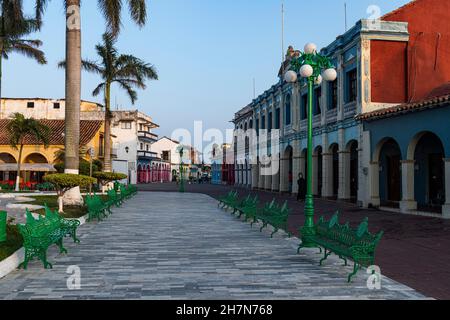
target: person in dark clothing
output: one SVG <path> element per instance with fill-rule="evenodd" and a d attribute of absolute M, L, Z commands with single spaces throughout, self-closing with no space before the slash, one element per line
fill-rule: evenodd
<path fill-rule="evenodd" d="M 298 190 L 297 201 L 304 201 L 306 198 L 306 181 L 304 178 L 302 173 L 300 173 L 299 176 L 297 183 L 298 185 Z"/>

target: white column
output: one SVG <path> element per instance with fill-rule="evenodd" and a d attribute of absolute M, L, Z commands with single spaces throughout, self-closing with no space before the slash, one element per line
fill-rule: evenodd
<path fill-rule="evenodd" d="M 370 165 L 370 175 L 369 179 L 370 183 L 370 202 L 373 206 L 378 207 L 381 203 L 379 191 L 379 178 L 380 174 L 379 167 L 379 162 L 371 162 Z"/>
<path fill-rule="evenodd" d="M 258 165 L 256 164 L 254 164 L 251 166 L 252 170 L 252 179 L 251 183 L 252 189 L 257 189 L 258 187 L 259 169 Z"/>
<path fill-rule="evenodd" d="M 276 192 L 280 190 L 280 177 L 281 165 L 280 156 L 278 155 L 275 160 L 277 163 L 278 164 L 274 165 L 274 169 L 272 179 L 272 191 Z"/>
<path fill-rule="evenodd" d="M 402 174 L 402 200 L 400 203 L 400 209 L 402 213 L 406 213 L 412 210 L 417 210 L 417 202 L 415 201 L 414 182 L 415 168 L 414 170 L 415 160 L 401 160 Z"/>
<path fill-rule="evenodd" d="M 445 185 L 445 192 L 446 200 L 445 204 L 442 208 L 442 213 L 443 217 L 448 218 L 450 218 L 450 158 L 448 159 L 444 159 L 445 165 L 445 171 L 444 175 Z"/>
<path fill-rule="evenodd" d="M 264 175 L 262 174 L 264 170 L 263 165 L 262 163 L 259 163 L 259 171 L 258 184 L 258 188 L 260 189 L 264 189 L 265 182 L 264 177 Z"/>
<path fill-rule="evenodd" d="M 322 172 L 323 177 L 322 188 L 322 197 L 326 198 L 330 198 L 333 197 L 333 154 L 328 152 L 322 154 L 323 167 Z"/>

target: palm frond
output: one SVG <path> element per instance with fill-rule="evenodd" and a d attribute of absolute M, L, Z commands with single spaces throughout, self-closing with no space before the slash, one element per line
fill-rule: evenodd
<path fill-rule="evenodd" d="M 18 40 L 18 41 L 13 42 L 11 47 L 9 51 L 20 53 L 26 56 L 35 60 L 40 64 L 46 64 L 47 62 L 44 52 L 38 49 L 34 46 L 22 40 Z"/>

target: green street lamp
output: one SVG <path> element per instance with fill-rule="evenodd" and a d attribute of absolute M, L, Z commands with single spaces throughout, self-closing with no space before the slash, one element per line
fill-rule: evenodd
<path fill-rule="evenodd" d="M 181 145 L 178 149 L 178 152 L 180 156 L 180 169 L 179 167 L 180 175 L 180 182 L 179 191 L 180 193 L 184 193 L 185 191 L 184 181 L 183 166 L 184 168 L 183 159 L 184 149 Z"/>
<path fill-rule="evenodd" d="M 298 72 L 300 76 L 307 79 L 308 85 L 308 107 L 307 152 L 307 188 L 305 206 L 305 225 L 300 229 L 302 242 L 300 248 L 304 247 L 308 248 L 317 247 L 310 239 L 315 234 L 314 223 L 314 204 L 312 184 L 313 174 L 312 162 L 313 156 L 313 143 L 312 139 L 313 135 L 313 92 L 314 85 L 320 85 L 323 80 L 328 81 L 335 81 L 337 77 L 337 73 L 329 58 L 316 52 L 318 47 L 312 43 L 305 44 L 304 52 L 291 59 L 291 70 L 287 71 L 284 77 L 285 81 L 289 83 L 296 83 L 298 79 Z"/>

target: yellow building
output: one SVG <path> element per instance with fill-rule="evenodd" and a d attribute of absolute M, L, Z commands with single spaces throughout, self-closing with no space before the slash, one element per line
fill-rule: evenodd
<path fill-rule="evenodd" d="M 56 157 L 59 151 L 64 150 L 65 114 L 65 100 L 35 99 L 2 99 L 0 106 L 0 184 L 13 184 L 16 178 L 17 166 L 19 151 L 12 148 L 9 144 L 9 135 L 6 128 L 13 113 L 22 113 L 28 118 L 32 117 L 40 121 L 51 129 L 48 149 L 39 143 L 32 137 L 26 137 L 21 164 L 21 181 L 29 186 L 41 183 L 44 175 L 50 172 L 55 172 Z M 87 151 L 92 147 L 94 151 L 94 158 L 103 160 L 104 128 L 104 113 L 102 105 L 92 102 L 82 101 L 81 107 L 80 136 L 80 147 L 82 152 L 86 152 L 86 159 L 90 159 Z"/>
<path fill-rule="evenodd" d="M 58 152 L 64 149 L 64 138 L 65 120 L 39 120 L 51 129 L 50 142 L 48 148 L 38 144 L 33 137 L 26 137 L 23 151 L 21 168 L 22 172 L 22 182 L 34 185 L 42 182 L 42 178 L 46 173 L 56 171 L 54 166 Z M 0 181 L 10 184 L 15 181 L 17 168 L 17 163 L 19 155 L 19 151 L 12 148 L 9 144 L 9 135 L 6 127 L 10 120 L 0 120 Z M 103 158 L 103 148 L 99 146 L 103 145 L 103 122 L 96 120 L 82 120 L 80 123 L 80 145 L 82 150 L 86 152 L 86 157 L 88 157 L 87 151 L 90 147 L 94 149 L 95 158 Z"/>

